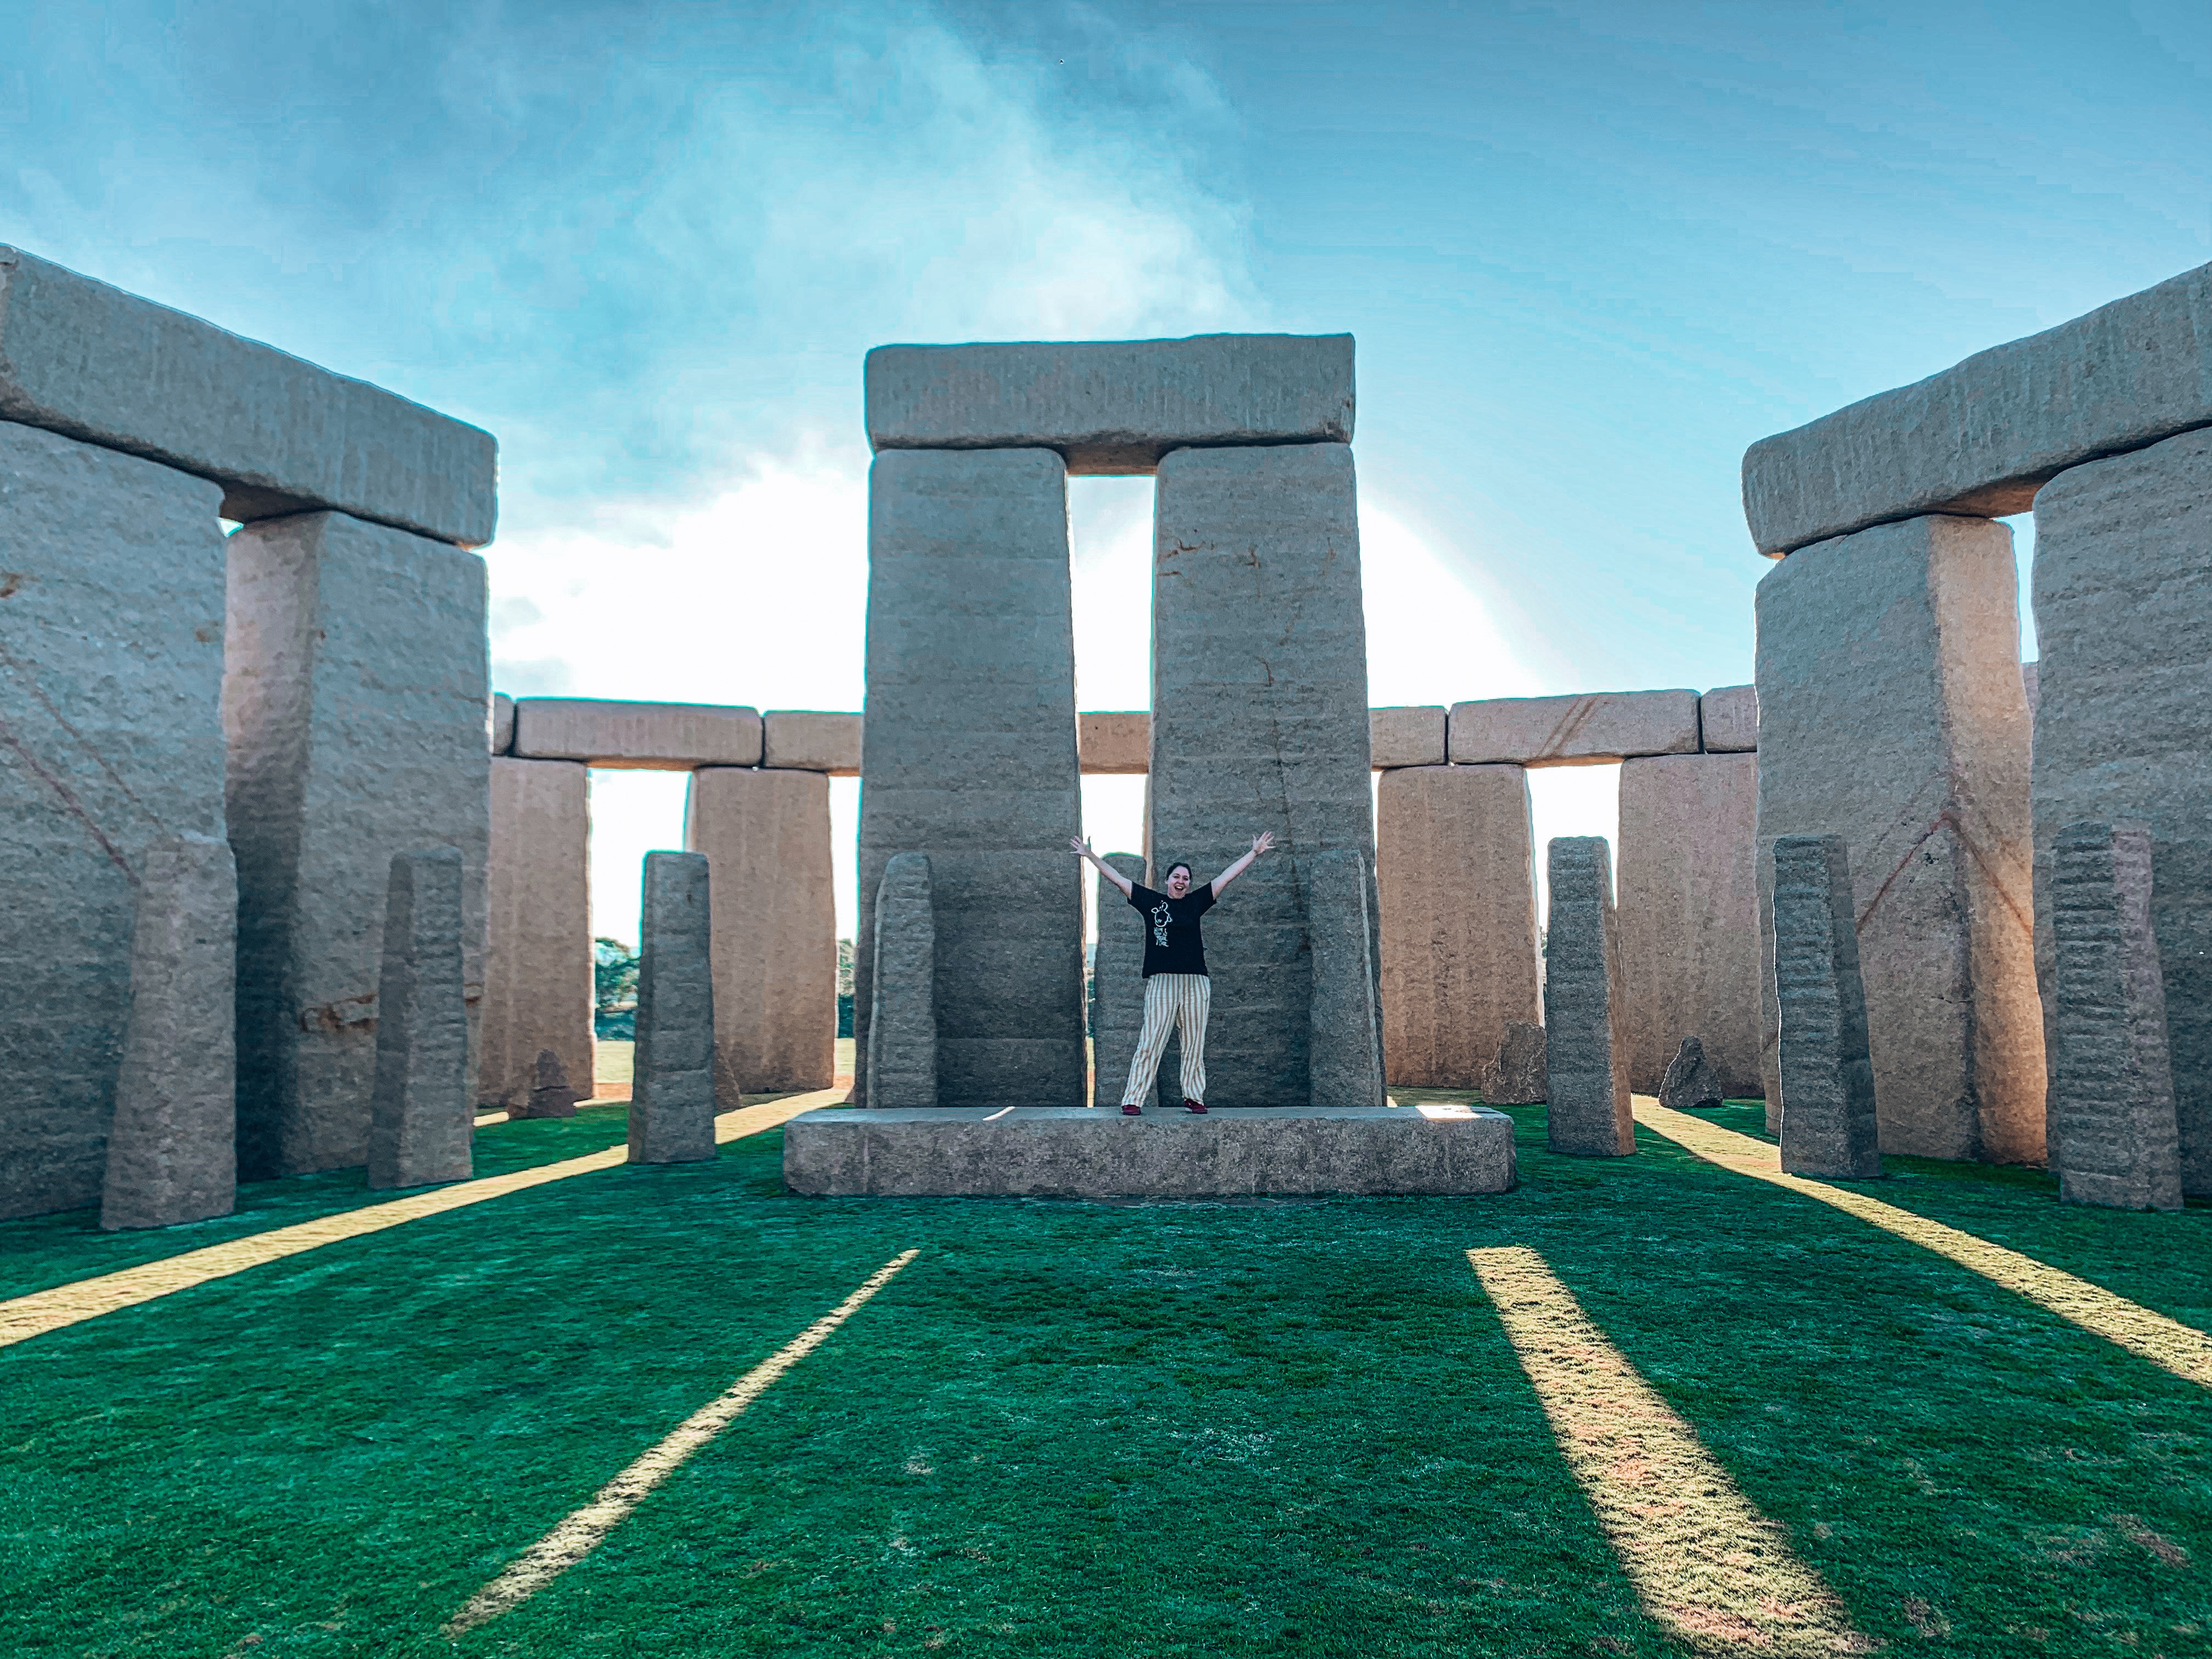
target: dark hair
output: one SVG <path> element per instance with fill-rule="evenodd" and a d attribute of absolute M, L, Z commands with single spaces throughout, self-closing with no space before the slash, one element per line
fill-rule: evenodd
<path fill-rule="evenodd" d="M 1170 878 L 1175 870 L 1179 868 L 1189 872 L 1194 878 L 1194 869 L 1186 862 L 1179 860 L 1168 866 L 1162 879 Z"/>

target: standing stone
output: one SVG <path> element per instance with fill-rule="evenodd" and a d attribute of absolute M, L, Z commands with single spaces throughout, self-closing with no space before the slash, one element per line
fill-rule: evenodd
<path fill-rule="evenodd" d="M 939 1102 L 939 1026 L 935 1007 L 936 933 L 932 864 L 927 854 L 905 853 L 892 855 L 887 861 L 875 905 L 874 954 L 880 969 L 875 979 L 868 1039 L 870 1074 L 875 1080 L 867 1104 L 889 1109 L 934 1108 Z"/>
<path fill-rule="evenodd" d="M 1621 972 L 1607 843 L 1601 837 L 1561 837 L 1549 842 L 1547 873 L 1550 899 L 1547 939 L 1545 991 L 1548 1143 L 1553 1151 L 1578 1155 L 1626 1155 L 1636 1151 L 1627 1075 Z"/>
<path fill-rule="evenodd" d="M 629 1161 L 635 1164 L 713 1160 L 715 1152 L 714 1025 L 708 860 L 701 854 L 656 851 L 646 854 L 641 921 L 641 946 L 637 986 L 633 1091 L 629 1118 Z"/>
<path fill-rule="evenodd" d="M 1098 933 L 1091 974 L 1091 1021 L 1094 1074 L 1092 1105 L 1103 1108 L 1117 1107 L 1127 1081 L 1141 1032 L 1146 982 L 1142 976 L 1144 933 L 1141 919 L 1132 910 L 1121 892 L 1102 874 L 1097 878 Z M 1142 856 L 1121 852 L 1103 854 L 1104 863 L 1134 883 L 1145 883 L 1146 867 Z"/>
<path fill-rule="evenodd" d="M 147 849 L 168 836 L 224 834 L 222 702 L 224 539 L 216 516 L 221 488 L 164 466 L 3 420 L 0 423 L 0 1054 L 9 1091 L 0 1107 L 0 1218 L 99 1204 L 130 1009 L 135 916 Z"/>
<path fill-rule="evenodd" d="M 2053 836 L 2047 899 L 2053 936 L 2053 1002 L 2050 1117 L 2051 1164 L 2060 1176 L 2062 1200 L 2131 1209 L 2179 1210 L 2182 1206 L 2179 1143 L 2167 1035 L 2167 1009 L 2154 925 L 2154 841 L 2142 826 L 2086 822 L 2063 826 Z"/>
<path fill-rule="evenodd" d="M 2039 957 L 2046 988 L 2054 972 L 2048 867 L 2050 845 L 2062 825 L 2086 819 L 2138 821 L 2152 837 L 2151 912 L 2163 981 L 2183 1192 L 2212 1195 L 2212 432 L 2198 431 L 2059 474 L 2037 497 L 2033 599 L 2040 654 L 2033 752 Z"/>
<path fill-rule="evenodd" d="M 475 553 L 325 511 L 250 523 L 231 537 L 222 711 L 228 741 L 228 814 L 240 889 L 239 987 L 239 1158 L 242 1178 L 259 1179 L 365 1163 L 377 1049 L 378 989 L 387 870 L 395 854 L 429 846 L 459 848 L 464 862 L 462 942 L 472 1027 L 483 983 L 490 787 L 484 721 L 488 688 L 485 565 Z"/>
<path fill-rule="evenodd" d="M 1684 1038 L 1674 1059 L 1668 1063 L 1657 1092 L 1662 1106 L 1678 1111 L 1723 1104 L 1726 1097 L 1719 1074 L 1708 1058 L 1699 1038 L 1693 1036 Z"/>
<path fill-rule="evenodd" d="M 1411 1086 L 1462 1088 L 1479 1085 L 1512 1024 L 1535 1025 L 1541 1017 L 1541 983 L 1529 793 L 1524 768 L 1507 766 L 1438 766 L 1386 770 L 1376 786 L 1376 881 L 1380 907 L 1381 984 L 1386 1074 L 1392 1083 Z"/>
<path fill-rule="evenodd" d="M 1537 1024 L 1510 1022 L 1480 1091 L 1485 1103 L 1492 1105 L 1541 1103 L 1548 1093 L 1546 1028 Z"/>
<path fill-rule="evenodd" d="M 1760 969 L 1756 843 L 1759 756 L 1747 752 L 1629 759 L 1621 769 L 1619 805 L 1619 908 L 1631 1088 L 1644 1094 L 1656 1091 L 1680 1040 L 1696 1032 L 1728 1097 L 1757 1097 L 1764 1090 L 1759 1054 Z"/>
<path fill-rule="evenodd" d="M 586 1097 L 569 1084 L 568 1072 L 555 1051 L 543 1048 L 538 1056 L 526 1111 L 514 1115 L 529 1118 L 573 1117 L 580 1100 Z"/>
<path fill-rule="evenodd" d="M 374 1189 L 468 1179 L 471 1173 L 472 1107 L 468 1061 L 468 1017 L 464 988 L 465 864 L 459 850 L 451 848 L 394 856 L 391 861 L 387 909 L 382 933 L 374 1084 L 367 1151 L 368 1183 Z"/>
<path fill-rule="evenodd" d="M 874 988 L 875 902 L 890 857 L 908 850 L 927 855 L 933 901 L 938 1094 L 947 1106 L 1081 1106 L 1085 1097 L 1081 877 L 1066 844 L 1080 817 L 1064 463 L 1049 449 L 884 452 L 871 467 L 870 565 L 854 987 L 857 1097 L 874 1105 L 866 1073 Z"/>
<path fill-rule="evenodd" d="M 1370 885 L 1364 861 L 1357 852 L 1334 850 L 1316 854 L 1306 862 L 1308 929 L 1312 945 L 1309 1103 L 1319 1109 L 1380 1108 L 1386 1104 L 1382 1061 L 1381 1033 L 1371 960 L 1368 903 Z"/>
<path fill-rule="evenodd" d="M 1849 850 L 1883 1150 L 1935 1158 L 2037 1163 L 2044 1156 L 2042 1028 L 2033 965 L 2028 719 L 2018 665 L 2017 575 L 2008 529 L 1984 520 L 1932 516 L 1882 526 L 1791 553 L 1761 580 L 1757 593 L 1760 885 L 1771 893 L 1771 844 L 1778 836 L 1841 833 Z M 1780 1029 L 1770 977 L 1763 992 L 1762 1041 L 1771 1050 Z"/>
<path fill-rule="evenodd" d="M 1853 921 L 1852 876 L 1844 837 L 1832 836 L 1780 837 L 1775 843 L 1771 924 L 1780 1019 L 1779 1048 L 1781 1166 L 1789 1173 L 1830 1178 L 1874 1178 L 1881 1175 L 1875 1073 L 1869 1056 L 1867 1006 L 1860 975 L 1858 940 Z"/>
<path fill-rule="evenodd" d="M 715 767 L 692 773 L 687 808 L 686 847 L 707 855 L 714 872 L 717 1097 L 732 1103 L 743 1093 L 825 1089 L 834 1079 L 837 1016 L 836 927 L 828 777 L 820 772 Z"/>
<path fill-rule="evenodd" d="M 106 1229 L 163 1226 L 228 1214 L 235 1203 L 234 996 L 237 885 L 228 844 L 216 838 L 191 835 L 157 842 L 143 854 L 132 945 L 131 1003 L 106 1149 L 100 1225 Z"/>
<path fill-rule="evenodd" d="M 1308 1101 L 1312 960 L 1303 892 L 1310 858 L 1326 850 L 1353 852 L 1372 870 L 1374 824 L 1355 477 L 1349 447 L 1320 443 L 1282 447 L 1176 450 L 1160 463 L 1157 483 L 1151 842 L 1152 868 L 1187 860 L 1203 881 L 1248 851 L 1254 835 L 1273 830 L 1278 850 L 1258 860 L 1205 924 L 1213 985 L 1207 1045 L 1210 1106 L 1304 1105 Z M 1381 957 L 1370 891 L 1370 964 Z"/>
<path fill-rule="evenodd" d="M 550 1052 L 562 1077 L 590 1087 L 593 1066 L 593 989 L 590 927 L 588 772 L 581 763 L 496 757 L 491 763 L 488 892 L 489 930 L 485 960 L 477 1097 L 480 1106 L 520 1117 L 538 1116 L 543 1055 Z"/>

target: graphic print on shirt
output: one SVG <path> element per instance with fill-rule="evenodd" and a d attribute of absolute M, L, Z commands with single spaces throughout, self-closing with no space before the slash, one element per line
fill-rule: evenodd
<path fill-rule="evenodd" d="M 1164 898 L 1151 912 L 1154 940 L 1158 946 L 1164 949 L 1170 945 L 1168 928 L 1171 917 L 1170 908 Z"/>

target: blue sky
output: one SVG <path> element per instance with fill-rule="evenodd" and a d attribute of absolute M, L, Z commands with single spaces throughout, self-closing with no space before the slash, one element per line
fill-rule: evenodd
<path fill-rule="evenodd" d="M 860 362 L 888 340 L 1123 337 L 1243 328 L 1355 332 L 1360 354 L 1358 444 L 1377 702 L 1745 681 L 1755 556 L 1739 514 L 1737 463 L 1749 441 L 2212 259 L 2212 8 L 2195 3 L 938 6 L 74 4 L 0 0 L 0 238 L 488 426 L 502 440 L 502 536 L 489 550 L 502 689 L 809 707 L 857 706 L 865 550 Z M 1094 482 L 1075 490 L 1079 671 L 1086 707 L 1142 705 L 1146 487 Z M 596 799 L 604 924 L 619 932 L 639 852 L 672 837 L 680 780 L 602 778 Z M 1540 779 L 1540 833 L 1608 825 L 1608 775 Z M 1102 838 L 1127 841 L 1135 796 L 1104 780 L 1086 808 Z"/>

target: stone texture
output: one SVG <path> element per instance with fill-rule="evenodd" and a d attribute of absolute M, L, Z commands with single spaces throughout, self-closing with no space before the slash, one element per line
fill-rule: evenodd
<path fill-rule="evenodd" d="M 2039 858 L 2039 942 L 2046 985 L 2051 968 L 2047 871 L 2050 842 L 2060 825 L 2085 819 L 2140 821 L 2153 838 L 2152 914 L 2160 949 L 2185 1193 L 2212 1195 L 2212 730 L 2205 712 L 2212 706 L 2212 433 L 2195 433 L 2061 474 L 2038 496 L 2033 601 L 2041 652 L 2033 752 L 2033 798 Z"/>
<path fill-rule="evenodd" d="M 1213 985 L 1207 1049 L 1210 1106 L 1303 1105 L 1307 1100 L 1312 961 L 1305 905 L 1309 860 L 1322 851 L 1352 851 L 1373 867 L 1373 805 L 1355 478 L 1348 447 L 1319 444 L 1285 447 L 1177 450 L 1161 464 L 1157 484 L 1151 848 L 1155 869 L 1187 859 L 1203 881 L 1248 851 L 1254 835 L 1273 830 L 1278 848 L 1244 874 L 1205 923 Z M 1370 932 L 1370 963 L 1381 955 Z M 1370 894 L 1370 930 L 1378 908 Z"/>
<path fill-rule="evenodd" d="M 2153 920 L 2153 842 L 2140 824 L 2084 822 L 2063 826 L 2054 835 L 2048 883 L 2053 954 L 2049 1116 L 2051 1164 L 2060 1177 L 2062 1200 L 2133 1209 L 2178 1210 L 2182 1207 L 2178 1129 L 2168 1050 L 2166 1000 Z"/>
<path fill-rule="evenodd" d="M 1175 1112 L 1127 1119 L 1112 1111 L 1015 1109 L 1000 1117 L 977 1109 L 888 1111 L 819 1110 L 799 1115 L 784 1127 L 784 1180 L 793 1192 L 895 1196 L 995 1195 L 1179 1199 L 1262 1194 L 1470 1194 L 1508 1192 L 1516 1182 L 1512 1120 L 1486 1109 L 1443 1107 L 1335 1109 L 1292 1107 L 1273 1109 L 1212 1109 L 1205 1117 Z"/>
<path fill-rule="evenodd" d="M 1080 770 L 1086 775 L 1135 775 L 1147 773 L 1150 763 L 1151 716 L 1148 711 L 1087 712 L 1079 714 L 1078 746 Z"/>
<path fill-rule="evenodd" d="M 1780 1024 L 1778 1047 L 1781 1164 L 1789 1173 L 1830 1178 L 1870 1178 L 1881 1176 L 1875 1070 L 1869 1055 L 1868 1012 L 1860 975 L 1851 871 L 1843 836 L 1780 836 L 1775 843 L 1771 919 Z"/>
<path fill-rule="evenodd" d="M 0 422 L 0 1038 L 10 1091 L 0 1109 L 0 1218 L 98 1205 L 129 1007 L 133 924 L 143 860 L 152 844 L 173 834 L 223 835 L 222 685 L 224 543 L 216 516 L 221 493 L 207 481 L 29 427 Z"/>
<path fill-rule="evenodd" d="M 1938 516 L 1887 526 L 1795 553 L 1768 573 L 1757 590 L 1760 886 L 1771 881 L 1771 842 L 1779 835 L 1843 834 L 1856 885 L 1858 939 L 1884 1152 L 2029 1164 L 2043 1158 L 2043 1054 L 2033 958 L 2027 718 L 2018 667 L 2017 576 L 2008 530 L 1986 520 Z M 1771 1045 L 1778 1030 L 1770 988 L 1762 990 L 1762 1045 Z"/>
<path fill-rule="evenodd" d="M 1754 751 L 1758 749 L 1758 708 L 1755 686 L 1743 685 L 1710 690 L 1698 698 L 1700 748 L 1708 754 Z"/>
<path fill-rule="evenodd" d="M 1431 766 L 1386 771 L 1376 783 L 1377 884 L 1380 896 L 1381 982 L 1386 1073 L 1392 1084 L 1423 1087 L 1480 1087 L 1512 1024 L 1539 1024 L 1542 1005 L 1529 794 L 1522 768 Z"/>
<path fill-rule="evenodd" d="M 142 859 L 131 949 L 131 1000 L 106 1154 L 100 1222 L 105 1229 L 163 1226 L 230 1214 L 234 1203 L 234 988 L 237 891 L 233 857 L 226 842 L 208 836 L 167 837 L 148 848 Z"/>
<path fill-rule="evenodd" d="M 590 927 L 588 773 L 580 763 L 520 760 L 499 756 L 491 762 L 487 939 L 477 1097 L 480 1105 L 519 1117 L 536 1116 L 543 1054 L 550 1052 L 562 1076 L 589 1089 L 593 1073 L 593 982 Z"/>
<path fill-rule="evenodd" d="M 2036 662 L 2025 662 L 2021 665 L 2024 693 L 2031 720 L 2036 716 L 2039 701 L 2039 664 Z"/>
<path fill-rule="evenodd" d="M 514 741 L 515 720 L 514 699 L 503 694 L 494 694 L 489 721 L 489 751 L 495 757 L 510 753 Z"/>
<path fill-rule="evenodd" d="M 770 768 L 805 770 L 841 776 L 859 776 L 861 768 L 862 749 L 861 718 L 858 714 L 810 711 L 770 711 L 763 716 L 763 740 L 762 764 Z"/>
<path fill-rule="evenodd" d="M 934 1109 L 939 1102 L 939 1021 L 936 1005 L 936 924 L 931 861 L 926 854 L 905 852 L 887 860 L 875 903 L 872 957 L 880 967 L 873 983 L 867 1052 L 871 1106 L 885 1109 Z"/>
<path fill-rule="evenodd" d="M 0 246 L 0 419 L 27 423 L 196 474 L 221 485 L 222 516 L 242 521 L 325 507 L 465 547 L 490 541 L 495 521 L 496 443 L 490 434 L 396 396 L 9 247 Z"/>
<path fill-rule="evenodd" d="M 1455 763 L 1602 764 L 1636 756 L 1695 752 L 1698 744 L 1698 696 L 1692 690 L 1660 690 L 1482 701 L 1454 704 L 1449 713 L 1449 755 Z"/>
<path fill-rule="evenodd" d="M 514 754 L 521 758 L 577 760 L 607 769 L 687 770 L 703 766 L 758 766 L 763 758 L 763 738 L 762 717 L 752 708 L 583 699 L 526 698 L 517 702 Z"/>
<path fill-rule="evenodd" d="M 1718 1071 L 1711 1065 L 1697 1036 L 1684 1037 L 1674 1059 L 1668 1065 L 1656 1092 L 1662 1106 L 1673 1110 L 1686 1110 L 1723 1104 L 1728 1094 Z"/>
<path fill-rule="evenodd" d="M 1547 1035 L 1542 1024 L 1509 1021 L 1497 1052 L 1486 1073 L 1480 1092 L 1485 1101 L 1496 1105 L 1541 1103 L 1548 1093 Z"/>
<path fill-rule="evenodd" d="M 1145 984 L 1142 975 L 1144 935 L 1141 922 L 1120 890 L 1101 875 L 1097 877 L 1098 938 L 1092 962 L 1090 1026 L 1093 1060 L 1093 1105 L 1105 1109 L 1117 1108 L 1135 1057 L 1142 1026 Z M 1141 855 L 1111 852 L 1102 856 L 1109 866 L 1133 882 L 1144 883 L 1146 867 Z"/>
<path fill-rule="evenodd" d="M 1548 1145 L 1555 1152 L 1580 1155 L 1633 1154 L 1635 1143 L 1628 1083 L 1621 970 L 1607 846 L 1600 837 L 1561 837 L 1550 842 L 1545 993 Z"/>
<path fill-rule="evenodd" d="M 1066 845 L 1080 822 L 1064 465 L 1048 449 L 977 453 L 885 451 L 872 465 L 867 658 L 854 983 L 860 1099 L 873 1105 L 865 1072 L 872 994 L 873 906 L 887 860 L 902 851 L 927 854 L 934 905 L 938 1093 L 945 1105 L 1079 1106 L 1085 1097 L 1081 873 Z"/>
<path fill-rule="evenodd" d="M 542 1049 L 537 1057 L 526 1111 L 518 1115 L 532 1118 L 563 1118 L 574 1116 L 579 1102 L 588 1097 L 587 1091 L 580 1091 L 569 1083 L 569 1073 L 553 1049 Z"/>
<path fill-rule="evenodd" d="M 648 852 L 644 866 L 632 1093 L 629 1115 L 628 1156 L 630 1163 L 668 1163 L 710 1160 L 716 1156 L 714 1122 L 717 1104 L 714 1079 L 714 999 L 710 962 L 712 910 L 708 859 L 699 853 Z M 742 1103 L 734 1097 L 724 1103 L 732 1109 Z"/>
<path fill-rule="evenodd" d="M 834 1078 L 837 1014 L 836 929 L 828 777 L 815 771 L 707 768 L 691 775 L 684 845 L 708 856 L 714 872 L 717 1097 L 734 1105 L 742 1094 L 829 1088 Z"/>
<path fill-rule="evenodd" d="M 382 933 L 374 1073 L 368 1148 L 367 1184 L 373 1188 L 401 1188 L 467 1179 L 472 1173 L 469 1019 L 463 982 L 464 862 L 458 848 L 396 854 L 390 865 L 388 907 Z"/>
<path fill-rule="evenodd" d="M 1327 1109 L 1380 1108 L 1385 1104 L 1380 1024 L 1369 908 L 1372 884 L 1365 861 L 1358 852 L 1340 850 L 1319 851 L 1306 860 L 1308 927 L 1312 958 L 1309 1045 L 1310 1105 Z"/>
<path fill-rule="evenodd" d="M 1638 758 L 1624 763 L 1620 782 L 1618 913 L 1632 1091 L 1655 1091 L 1681 1039 L 1697 1034 L 1729 1098 L 1757 1097 L 1765 1092 L 1760 1057 L 1761 957 L 1757 886 L 1758 756 L 1739 753 Z"/>
<path fill-rule="evenodd" d="M 1443 706 L 1376 708 L 1370 710 L 1370 760 L 1375 769 L 1441 766 L 1446 763 L 1448 710 Z"/>
<path fill-rule="evenodd" d="M 1214 335 L 1174 340 L 882 346 L 868 352 L 865 370 L 866 422 L 875 449 L 1052 449 L 1061 453 L 1071 475 L 1152 472 L 1167 452 L 1186 447 L 1351 441 L 1354 418 L 1354 343 L 1352 336 Z"/>
<path fill-rule="evenodd" d="M 1743 492 L 1747 520 L 1759 550 L 1773 556 L 1886 521 L 1940 512 L 2000 517 L 2028 510 L 2040 484 L 2069 467 L 2212 423 L 2212 265 L 2200 267 L 2050 330 L 1981 353 L 1923 381 L 1869 398 L 1799 428 L 1760 441 L 1743 458 Z"/>
<path fill-rule="evenodd" d="M 239 1153 L 241 1179 L 259 1179 L 364 1163 L 375 1060 L 378 978 L 390 859 L 397 853 L 442 845 L 460 848 L 465 862 L 465 980 L 472 998 L 482 994 L 489 811 L 485 566 L 477 555 L 337 514 L 307 514 L 250 525 L 231 537 L 222 712 L 228 742 L 228 815 L 240 888 L 238 1046 L 240 1060 Z"/>

